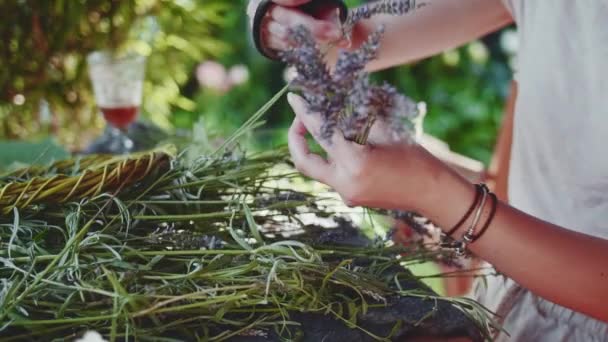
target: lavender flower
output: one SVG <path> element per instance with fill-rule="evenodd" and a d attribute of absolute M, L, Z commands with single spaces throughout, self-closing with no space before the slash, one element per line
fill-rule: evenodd
<path fill-rule="evenodd" d="M 290 45 L 298 47 L 291 50 L 280 53 L 282 60 L 296 69 L 297 75 L 293 80 L 291 84 L 293 89 L 301 91 L 309 104 L 311 111 L 321 113 L 323 117 L 325 124 L 323 128 L 325 138 L 330 137 L 336 124 L 336 119 L 333 114 L 339 111 L 342 98 L 336 98 L 331 96 L 334 92 L 334 83 L 331 75 L 325 63 L 323 55 L 318 48 L 310 32 L 304 26 L 300 26 L 290 31 Z"/>
<path fill-rule="evenodd" d="M 364 19 L 368 19 L 375 15 L 381 14 L 396 15 L 404 15 L 414 10 L 422 7 L 426 5 L 426 3 L 419 0 L 382 0 L 365 4 L 350 11 L 348 18 L 343 27 L 344 32 L 351 32 L 355 24 L 359 21 Z"/>
<path fill-rule="evenodd" d="M 386 121 L 396 137 L 406 136 L 408 125 L 406 125 L 417 113 L 414 102 L 397 92 L 394 88 L 387 84 L 381 86 L 373 85 L 364 69 L 367 64 L 376 57 L 384 29 L 380 28 L 369 36 L 366 42 L 357 51 L 341 51 L 338 57 L 334 72 L 330 72 L 324 61 L 324 57 L 309 31 L 301 25 L 290 32 L 290 42 L 294 48 L 280 54 L 283 60 L 296 69 L 297 75 L 292 82 L 292 88 L 301 92 L 309 104 L 311 111 L 322 115 L 323 123 L 320 134 L 322 139 L 330 140 L 338 129 L 346 139 L 365 145 L 372 126 L 378 120 Z"/>
<path fill-rule="evenodd" d="M 359 49 L 355 51 L 342 51 L 337 60 L 333 76 L 334 80 L 343 87 L 348 88 L 352 87 L 353 83 L 360 75 L 364 70 L 365 66 L 371 61 L 377 57 L 377 51 L 380 45 L 380 42 L 384 32 L 384 27 L 382 26 L 370 35 L 365 43 L 363 43 Z"/>
<path fill-rule="evenodd" d="M 374 106 L 381 108 L 384 111 L 380 115 L 387 123 L 394 133 L 394 139 L 405 135 L 413 127 L 412 123 L 413 119 L 419 115 L 418 106 L 414 101 L 404 95 L 399 93 L 396 88 L 387 83 L 386 83 L 381 86 L 376 86 L 373 90 L 372 98 L 374 101 Z"/>

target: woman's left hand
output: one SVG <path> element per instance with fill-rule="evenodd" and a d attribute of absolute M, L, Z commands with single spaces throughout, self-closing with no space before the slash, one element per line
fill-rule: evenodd
<path fill-rule="evenodd" d="M 318 113 L 308 113 L 308 106 L 304 98 L 290 93 L 287 98 L 296 115 L 289 133 L 289 144 L 291 155 L 297 169 L 302 173 L 331 187 L 340 194 L 346 204 L 353 206 L 363 206 L 377 208 L 407 210 L 419 210 L 432 203 L 433 190 L 444 175 L 453 175 L 442 163 L 417 144 L 405 141 L 389 141 L 390 132 L 382 127 L 382 123 L 378 121 L 370 135 L 369 144 L 364 146 L 346 140 L 339 134 L 334 134 L 330 142 L 318 137 L 323 120 Z M 327 153 L 327 159 L 310 152 L 306 138 L 309 132 Z"/>
<path fill-rule="evenodd" d="M 289 101 L 296 114 L 289 136 L 290 150 L 295 164 L 301 172 L 334 188 L 349 204 L 388 209 L 413 210 L 423 215 L 446 230 L 460 220 L 475 200 L 475 189 L 472 184 L 416 144 L 386 142 L 380 129 L 370 137 L 372 146 L 362 146 L 347 141 L 339 135 L 334 135 L 331 143 L 321 139 L 316 139 L 328 154 L 327 160 L 310 152 L 305 137 L 308 132 L 318 138 L 322 121 L 319 114 L 307 112 L 307 104 L 299 97 L 290 94 Z M 498 201 L 495 214 L 487 231 L 478 242 L 468 245 L 471 251 L 494 266 L 506 275 L 531 292 L 547 300 L 608 323 L 608 312 L 605 305 L 608 300 L 608 279 L 606 268 L 608 257 L 608 240 L 567 229 L 533 217 Z M 490 211 L 487 205 L 480 222 L 489 219 Z M 457 231 L 455 236 L 462 236 L 464 226 Z"/>

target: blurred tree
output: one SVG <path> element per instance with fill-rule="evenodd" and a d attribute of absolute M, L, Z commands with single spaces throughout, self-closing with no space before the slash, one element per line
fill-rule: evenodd
<path fill-rule="evenodd" d="M 238 16 L 233 3 L 220 0 L 196 1 L 190 0 L 47 0 L 5 0 L 0 3 L 0 35 L 4 43 L 0 46 L 0 138 L 28 138 L 37 133 L 53 132 L 70 145 L 77 145 L 82 138 L 88 138 L 103 124 L 94 110 L 85 58 L 89 52 L 99 49 L 132 49 L 149 56 L 144 111 L 156 123 L 165 127 L 170 127 L 168 118 L 173 108 L 194 109 L 193 103 L 180 94 L 180 86 L 186 82 L 194 65 L 205 56 L 217 56 L 228 50 L 230 46 L 215 37 Z"/>

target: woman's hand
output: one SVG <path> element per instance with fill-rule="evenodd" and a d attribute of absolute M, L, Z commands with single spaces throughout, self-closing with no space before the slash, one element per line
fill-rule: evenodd
<path fill-rule="evenodd" d="M 303 12 L 298 10 L 294 7 L 310 2 L 312 0 L 272 0 L 277 4 L 268 11 L 267 18 L 263 21 L 261 31 L 263 36 L 262 41 L 264 46 L 274 50 L 283 51 L 289 49 L 288 36 L 289 29 L 302 25 L 308 28 L 318 42 L 322 44 L 340 42 L 339 44 L 343 45 L 347 44 L 340 27 L 339 20 L 334 12 L 329 12 L 321 15 L 321 19 L 317 19 Z M 249 4 L 247 12 L 250 19 L 254 17 L 257 8 L 261 0 L 251 0 Z"/>
<path fill-rule="evenodd" d="M 420 146 L 411 142 L 386 140 L 391 134 L 380 125 L 375 125 L 369 140 L 371 145 L 362 146 L 346 140 L 339 134 L 334 135 L 331 142 L 318 138 L 322 122 L 319 114 L 307 112 L 307 104 L 303 98 L 289 93 L 288 100 L 297 115 L 289 132 L 289 145 L 293 161 L 298 170 L 308 176 L 328 185 L 338 192 L 348 205 L 388 209 L 419 210 L 432 204 L 436 187 L 447 177 L 457 177 L 445 166 Z M 310 152 L 306 139 L 306 133 L 310 133 L 327 153 L 327 159 Z"/>

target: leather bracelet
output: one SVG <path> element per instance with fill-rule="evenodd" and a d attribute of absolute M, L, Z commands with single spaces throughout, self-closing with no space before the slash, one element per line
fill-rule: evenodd
<path fill-rule="evenodd" d="M 493 193 L 490 193 L 490 194 L 492 201 L 492 207 L 489 215 L 484 225 L 479 232 L 479 233 L 474 236 L 471 242 L 472 243 L 476 242 L 479 238 L 480 239 L 483 235 L 488 229 L 490 225 L 493 220 L 496 213 L 498 204 L 498 200 L 497 196 Z"/>
<path fill-rule="evenodd" d="M 489 196 L 490 192 L 488 188 L 485 184 L 481 184 L 482 192 L 482 197 L 480 203 L 477 208 L 475 215 L 471 224 L 465 233 L 462 238 L 465 243 L 471 243 L 475 235 L 475 230 L 483 213 L 484 208 L 487 201 L 487 197 Z"/>
<path fill-rule="evenodd" d="M 453 250 L 457 257 L 462 257 L 467 255 L 467 246 L 478 240 L 488 229 L 496 213 L 498 202 L 497 196 L 491 192 L 485 184 L 475 184 L 476 194 L 474 202 L 462 219 L 448 233 L 443 235 L 441 247 Z M 461 239 L 449 240 L 450 237 L 453 239 L 452 234 L 469 219 L 473 212 L 475 212 L 475 217 L 467 230 L 463 235 Z M 476 228 L 480 220 L 486 204 L 488 196 L 491 198 L 492 206 L 489 215 L 478 234 L 475 233 Z M 448 240 L 444 240 L 446 237 Z"/>
<path fill-rule="evenodd" d="M 477 184 L 475 184 L 475 188 L 476 192 L 475 198 L 471 206 L 470 207 L 458 223 L 454 226 L 446 233 L 444 233 L 448 236 L 452 237 L 452 236 L 469 218 L 477 206 L 480 199 L 483 193 L 483 189 L 481 185 Z"/>

